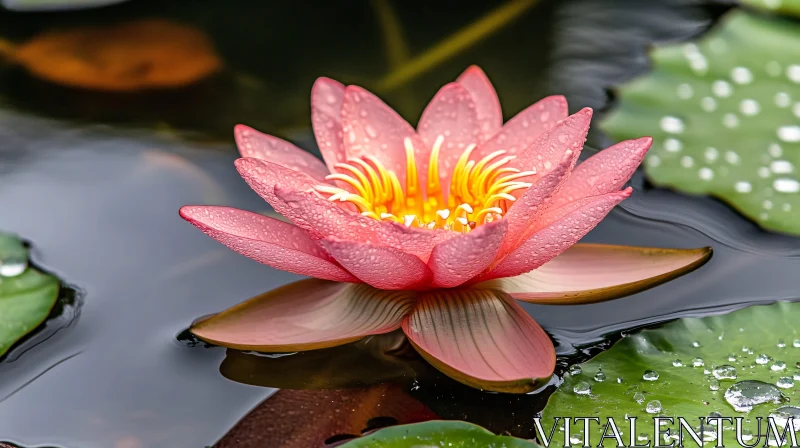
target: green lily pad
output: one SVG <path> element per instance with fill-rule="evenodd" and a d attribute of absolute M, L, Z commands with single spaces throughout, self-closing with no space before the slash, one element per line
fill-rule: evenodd
<path fill-rule="evenodd" d="M 28 266 L 27 261 L 28 250 L 17 238 L 7 234 L 0 234 L 0 356 L 4 355 L 14 344 L 41 324 L 49 315 L 58 298 L 59 288 L 59 282 L 57 278 Z"/>
<path fill-rule="evenodd" d="M 742 4 L 744 4 L 756 8 L 781 14 L 784 14 L 800 16 L 800 0 L 742 0 Z"/>
<path fill-rule="evenodd" d="M 644 433 L 653 442 L 653 417 L 685 417 L 695 428 L 700 426 L 699 418 L 718 413 L 724 417 L 746 417 L 744 428 L 757 432 L 755 417 L 767 417 L 782 407 L 796 404 L 800 396 L 800 371 L 795 364 L 800 358 L 800 303 L 779 302 L 772 305 L 755 306 L 724 315 L 701 318 L 684 318 L 655 329 L 645 330 L 623 338 L 611 348 L 582 365 L 572 367 L 559 388 L 550 398 L 543 412 L 542 426 L 548 432 L 557 417 L 600 416 L 604 426 L 606 417 L 614 417 L 627 446 L 631 432 L 627 416 L 637 417 L 637 436 Z M 753 404 L 750 412 L 739 394 L 744 388 L 744 396 L 753 393 L 759 404 Z M 590 425 L 590 436 L 596 445 L 604 428 Z M 735 432 L 728 431 L 722 435 L 734 444 Z M 584 437 L 574 429 L 583 425 L 572 425 L 570 436 Z M 559 447 L 563 443 L 564 431 L 555 435 Z M 668 425 L 675 434 L 678 424 L 677 419 L 674 425 Z M 760 434 L 766 434 L 766 419 Z M 784 409 L 792 412 L 800 408 Z"/>
<path fill-rule="evenodd" d="M 656 48 L 652 53 L 654 71 L 621 87 L 619 106 L 601 125 L 613 137 L 620 140 L 647 135 L 653 136 L 654 144 L 645 162 L 646 173 L 655 184 L 674 188 L 683 192 L 713 195 L 723 199 L 765 228 L 800 235 L 800 24 L 773 16 L 759 16 L 741 11 L 733 11 L 710 33 L 697 42 Z"/>
<path fill-rule="evenodd" d="M 382 429 L 368 435 L 343 444 L 340 448 L 414 448 L 429 447 L 476 448 L 534 448 L 539 446 L 533 442 L 508 436 L 497 436 L 480 426 L 460 421 L 430 421 L 414 424 L 394 426 Z"/>

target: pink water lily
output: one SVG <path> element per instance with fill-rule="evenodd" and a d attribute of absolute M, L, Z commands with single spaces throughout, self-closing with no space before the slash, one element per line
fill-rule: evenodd
<path fill-rule="evenodd" d="M 570 116 L 562 96 L 545 97 L 503 124 L 499 99 L 484 72 L 473 66 L 437 93 L 424 112 L 416 130 L 377 97 L 363 89 L 320 77 L 312 89 L 312 124 L 324 162 L 289 143 L 239 124 L 234 133 L 242 156 L 234 165 L 249 185 L 291 223 L 247 211 L 217 206 L 184 206 L 181 216 L 230 249 L 275 268 L 320 279 L 298 282 L 249 300 L 192 327 L 195 335 L 211 343 L 239 349 L 281 352 L 329 347 L 401 328 L 421 355 L 447 375 L 472 386 L 499 391 L 525 392 L 553 374 L 556 353 L 548 335 L 515 300 L 549 304 L 593 303 L 635 293 L 694 270 L 710 258 L 711 248 L 683 250 L 575 244 L 632 191 L 623 189 L 653 141 L 649 137 L 618 143 L 575 166 L 588 131 L 592 112 L 588 107 Z"/>

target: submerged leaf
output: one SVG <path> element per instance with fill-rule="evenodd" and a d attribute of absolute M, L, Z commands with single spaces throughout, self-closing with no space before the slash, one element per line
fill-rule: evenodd
<path fill-rule="evenodd" d="M 713 31 L 697 42 L 656 48 L 652 54 L 654 71 L 621 87 L 619 107 L 605 120 L 603 127 L 616 139 L 621 140 L 646 134 L 654 136 L 654 143 L 645 162 L 646 171 L 653 183 L 692 193 L 711 194 L 720 197 L 766 228 L 800 235 L 800 67 L 800 25 L 777 18 L 733 11 Z"/>
<path fill-rule="evenodd" d="M 800 378 L 795 363 L 800 355 L 800 329 L 796 324 L 800 316 L 800 303 L 780 302 L 769 306 L 755 306 L 724 315 L 701 318 L 684 318 L 656 329 L 645 330 L 624 338 L 611 348 L 566 375 L 563 383 L 551 397 L 543 413 L 543 427 L 549 432 L 555 418 L 590 416 L 613 417 L 624 433 L 625 444 L 629 442 L 629 423 L 625 416 L 636 417 L 638 444 L 645 444 L 644 436 L 653 441 L 653 416 L 684 417 L 693 425 L 699 426 L 699 417 L 719 415 L 727 417 L 747 416 L 745 427 L 755 432 L 755 417 L 765 417 L 776 412 L 787 401 L 797 402 L 798 397 L 795 382 L 800 386 Z M 603 425 L 592 425 L 590 437 L 597 443 L 603 430 Z M 564 433 L 557 433 L 555 443 L 561 446 Z M 662 434 L 669 426 L 675 433 L 678 424 L 662 427 Z M 725 435 L 732 441 L 735 435 L 728 431 Z M 606 444 L 615 445 L 612 438 Z"/>
<path fill-rule="evenodd" d="M 57 278 L 51 275 L 43 273 L 33 268 L 27 267 L 27 250 L 18 239 L 7 234 L 0 234 L 0 356 L 4 355 L 14 344 L 37 327 L 46 319 L 56 302 L 59 290 L 59 282 Z"/>
<path fill-rule="evenodd" d="M 489 447 L 518 448 L 532 448 L 540 446 L 533 442 L 508 436 L 497 436 L 485 429 L 470 423 L 459 421 L 430 421 L 416 424 L 396 426 L 385 428 L 368 435 L 343 444 L 340 448 L 407 448 L 426 447 L 479 448 Z"/>

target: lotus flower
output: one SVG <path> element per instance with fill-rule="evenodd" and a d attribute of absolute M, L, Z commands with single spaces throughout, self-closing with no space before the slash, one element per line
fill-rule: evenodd
<path fill-rule="evenodd" d="M 423 113 L 416 131 L 380 99 L 362 88 L 320 77 L 312 89 L 312 124 L 324 162 L 285 141 L 239 125 L 234 134 L 242 157 L 234 164 L 247 183 L 292 224 L 258 214 L 227 207 L 184 206 L 180 216 L 231 249 L 274 268 L 319 279 L 295 283 L 247 301 L 194 326 L 193 333 L 207 342 L 239 349 L 284 352 L 330 347 L 401 328 L 422 356 L 447 375 L 474 387 L 507 392 L 527 392 L 552 375 L 556 357 L 551 339 L 515 300 L 548 304 L 592 303 L 631 294 L 672 279 L 701 266 L 711 255 L 711 248 L 679 250 L 575 244 L 632 191 L 624 188 L 652 143 L 651 137 L 621 142 L 575 166 L 590 125 L 591 108 L 568 115 L 566 100 L 560 96 L 547 97 L 524 110 L 503 125 L 499 100 L 487 76 L 474 65 L 438 92 Z"/>

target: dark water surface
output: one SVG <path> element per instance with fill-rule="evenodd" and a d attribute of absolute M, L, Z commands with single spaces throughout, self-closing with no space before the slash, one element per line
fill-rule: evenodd
<path fill-rule="evenodd" d="M 228 250 L 181 221 L 176 212 L 183 204 L 223 204 L 262 212 L 269 208 L 235 173 L 229 127 L 240 120 L 271 132 L 300 136 L 300 145 L 312 148 L 307 132 L 291 133 L 298 123 L 307 126 L 308 88 L 316 75 L 342 75 L 347 81 L 374 80 L 386 71 L 374 60 L 383 57 L 375 29 L 365 1 L 358 13 L 331 8 L 304 15 L 310 25 L 275 40 L 287 17 L 303 13 L 289 2 L 279 2 L 275 10 L 247 16 L 205 0 L 192 9 L 145 1 L 121 5 L 121 9 L 43 17 L 0 15 L 15 40 L 24 40 L 49 25 L 103 21 L 118 13 L 133 16 L 164 14 L 205 25 L 230 64 L 228 74 L 183 97 L 207 100 L 205 108 L 175 100 L 166 108 L 158 97 L 127 103 L 120 96 L 87 96 L 28 79 L 20 70 L 0 71 L 0 229 L 19 233 L 33 244 L 33 260 L 76 288 L 82 302 L 79 318 L 41 343 L 22 347 L 0 363 L 0 440 L 32 446 L 83 448 L 200 447 L 214 443 L 275 389 L 242 384 L 320 389 L 335 381 L 350 386 L 390 378 L 441 417 L 471 420 L 497 430 L 530 436 L 532 415 L 543 406 L 545 394 L 519 397 L 475 392 L 439 375 L 388 341 L 408 362 L 399 367 L 368 346 L 365 356 L 345 350 L 273 360 L 231 356 L 219 371 L 226 352 L 178 342 L 176 337 L 196 317 L 215 312 L 299 277 L 268 268 Z M 588 356 L 625 330 L 682 316 L 725 312 L 749 304 L 796 298 L 800 292 L 800 239 L 764 232 L 717 201 L 648 188 L 637 175 L 634 194 L 586 238 L 590 241 L 629 245 L 673 247 L 714 246 L 714 258 L 700 270 L 656 289 L 610 303 L 566 307 L 523 305 L 556 338 L 559 353 L 573 360 Z M 724 7 L 681 0 L 654 1 L 573 0 L 536 6 L 537 18 L 511 25 L 487 45 L 449 60 L 438 74 L 425 74 L 414 83 L 412 101 L 399 105 L 413 121 L 434 89 L 472 62 L 479 62 L 496 81 L 507 112 L 512 113 L 548 92 L 566 92 L 573 108 L 588 104 L 602 110 L 610 104 L 605 88 L 647 68 L 644 46 L 654 40 L 684 39 L 704 30 Z M 399 9 L 400 18 L 418 28 L 408 37 L 415 52 L 428 47 L 438 26 L 451 32 L 482 12 L 465 9 L 446 13 L 417 5 Z M 297 428 L 317 425 L 318 419 L 289 418 L 273 397 L 235 428 L 224 447 L 251 439 L 278 419 Z M 197 133 L 225 143 L 200 143 L 181 140 L 172 133 L 131 129 L 142 122 Z M 303 40 L 304 58 L 284 48 L 291 39 L 310 40 L 349 50 L 341 55 Z M 239 76 L 244 73 L 268 74 L 257 88 Z M 334 18 L 357 23 L 344 34 Z M 403 92 L 389 92 L 390 103 L 403 103 Z M 114 122 L 113 128 L 85 122 Z M 340 401 L 345 413 L 352 402 Z"/>

